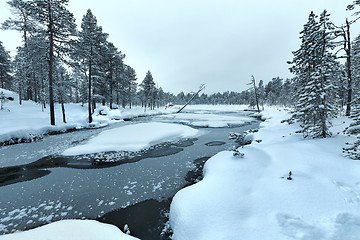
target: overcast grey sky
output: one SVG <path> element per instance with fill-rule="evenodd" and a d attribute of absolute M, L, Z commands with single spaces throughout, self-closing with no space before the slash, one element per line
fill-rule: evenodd
<path fill-rule="evenodd" d="M 331 14 L 331 18 L 335 24 L 341 25 L 347 17 L 353 20 L 352 12 L 346 11 L 346 7 L 352 0 L 207 0 L 70 0 L 69 9 L 75 16 L 79 27 L 83 16 L 89 7 L 97 18 L 98 23 L 109 36 L 109 41 L 113 42 L 117 48 L 126 54 L 125 63 L 131 66 L 136 70 L 139 82 L 143 80 L 147 69 L 151 71 L 156 83 L 166 91 L 174 93 L 195 91 L 203 82 L 206 86 L 205 92 L 210 93 L 228 91 L 241 91 L 247 89 L 252 75 L 258 80 L 262 79 L 266 82 L 277 76 L 284 78 L 291 77 L 286 62 L 293 57 L 291 52 L 298 49 L 300 45 L 299 34 L 307 20 L 309 13 L 313 10 L 318 16 L 325 8 Z M 0 39 L 8 50 L 15 51 L 17 45 L 21 44 L 20 35 L 11 31 L 0 31 Z M 11 15 L 6 0 L 0 0 L 0 21 L 2 22 Z M 360 22 L 353 24 L 352 38 L 359 34 Z"/>

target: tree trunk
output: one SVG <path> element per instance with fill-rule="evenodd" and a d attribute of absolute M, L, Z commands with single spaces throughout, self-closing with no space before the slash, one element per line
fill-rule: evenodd
<path fill-rule="evenodd" d="M 91 94 L 92 94 L 92 64 L 90 59 L 89 62 L 89 68 L 88 85 L 88 120 L 90 124 L 92 121 L 92 104 L 91 102 L 92 98 Z"/>
<path fill-rule="evenodd" d="M 110 70 L 109 74 L 110 86 L 110 98 L 109 96 L 110 109 L 113 109 L 113 90 L 114 86 L 112 85 L 114 85 L 113 80 L 113 71 L 112 62 L 110 62 Z"/>
<path fill-rule="evenodd" d="M 258 113 L 260 113 L 259 103 L 257 91 L 256 82 L 254 77 L 252 74 L 253 83 L 255 98 L 256 103 L 257 107 Z"/>
<path fill-rule="evenodd" d="M 22 105 L 22 90 L 20 82 L 19 83 L 19 88 L 18 86 L 19 96 L 19 104 Z"/>
<path fill-rule="evenodd" d="M 48 60 L 49 68 L 48 74 L 49 84 L 49 95 L 50 115 L 50 123 L 51 125 L 55 125 L 55 114 L 54 105 L 53 84 L 53 74 L 54 50 L 54 38 L 53 33 L 54 35 L 52 12 L 51 6 L 51 2 L 48 2 L 48 18 L 49 16 L 48 23 L 49 44 L 49 62 Z"/>
<path fill-rule="evenodd" d="M 181 109 L 176 112 L 179 113 L 189 104 L 190 104 L 193 99 L 206 87 L 204 86 L 206 85 L 202 84 L 199 89 L 189 100 Z"/>
<path fill-rule="evenodd" d="M 346 61 L 346 68 L 348 80 L 347 89 L 347 95 L 346 112 L 345 116 L 350 116 L 351 112 L 352 96 L 352 80 L 351 61 L 351 50 L 350 31 L 350 25 L 348 19 L 346 19 L 346 37 L 345 41 Z"/>
<path fill-rule="evenodd" d="M 96 108 L 96 100 L 94 97 L 92 100 L 92 112 L 93 114 Z"/>
<path fill-rule="evenodd" d="M 63 123 L 66 123 L 66 119 L 65 110 L 64 103 L 62 100 L 61 104 L 62 112 Z"/>

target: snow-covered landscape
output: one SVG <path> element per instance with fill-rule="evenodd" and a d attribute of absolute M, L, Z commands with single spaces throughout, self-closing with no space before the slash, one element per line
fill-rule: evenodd
<path fill-rule="evenodd" d="M 360 240 L 360 41 L 359 28 L 360 0 L 336 1 L 321 0 L 237 1 L 159 1 L 33 0 L 0 0 L 0 195 L 0 240 L 136 240 Z"/>
<path fill-rule="evenodd" d="M 289 118 L 289 109 L 266 106 L 260 117 L 264 120 L 260 125 L 259 131 L 251 134 L 252 143 L 238 149 L 244 156 L 234 156 L 234 151 L 221 151 L 206 162 L 203 171 L 204 178 L 199 182 L 177 192 L 170 207 L 170 224 L 174 240 L 201 239 L 246 239 L 294 239 L 299 240 L 312 239 L 333 240 L 338 239 L 345 240 L 360 239 L 360 163 L 343 156 L 342 149 L 347 143 L 355 140 L 343 132 L 351 120 L 345 117 L 335 118 L 332 129 L 333 137 L 322 139 L 304 139 L 301 134 L 294 133 L 300 128 L 297 124 L 282 123 L 282 120 Z M 175 115 L 173 109 L 150 111 L 145 114 L 166 114 L 164 118 L 154 117 L 153 122 L 132 124 L 104 130 L 86 142 L 64 150 L 63 155 L 80 154 L 103 151 L 140 150 L 161 142 L 191 137 L 201 134 L 202 130 L 193 128 L 206 120 L 206 126 L 223 127 L 233 124 L 242 124 L 248 120 L 243 117 L 237 118 L 234 113 L 246 108 L 245 106 L 200 106 L 192 105 L 187 108 L 191 111 L 190 115 Z M 0 236 L 3 240 L 36 239 L 135 239 L 115 227 L 95 221 L 94 220 L 65 220 L 27 231 Z M 15 102 L 4 103 L 5 110 L 0 111 L 1 126 L 0 137 L 4 142 L 14 137 L 21 138 L 46 134 L 45 130 L 52 129 L 48 124 L 47 111 L 41 112 L 41 106 L 30 101 L 20 106 Z M 86 128 L 86 110 L 79 105 L 66 105 L 69 122 L 56 127 L 63 131 L 69 127 Z M 101 127 L 116 122 L 123 117 L 143 115 L 143 111 L 133 109 L 108 111 L 108 115 L 93 115 Z M 232 112 L 233 117 L 222 117 L 223 112 Z M 0 228 L 5 221 L 0 218 Z"/>

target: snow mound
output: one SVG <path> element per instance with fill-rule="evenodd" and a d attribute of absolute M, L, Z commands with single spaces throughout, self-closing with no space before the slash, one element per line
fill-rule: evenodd
<path fill-rule="evenodd" d="M 1 88 L 0 89 L 0 93 L 2 93 L 6 96 L 5 97 L 9 98 L 9 97 L 13 99 L 12 101 L 16 101 L 17 102 L 19 98 L 18 94 L 14 92 Z"/>
<path fill-rule="evenodd" d="M 166 141 L 176 140 L 182 138 L 186 138 L 196 136 L 199 131 L 190 127 L 178 124 L 163 123 L 157 122 L 152 122 L 150 123 L 146 123 L 134 124 L 103 131 L 97 136 L 89 140 L 86 144 L 77 146 L 66 150 L 61 154 L 66 155 L 76 155 L 112 151 L 139 151 L 147 148 L 153 145 Z"/>
<path fill-rule="evenodd" d="M 64 220 L 57 222 L 53 223 L 28 231 L 15 233 L 7 235 L 0 236 L 0 240 L 22 240 L 26 239 L 31 240 L 31 239 L 44 240 L 104 240 L 136 240 L 137 238 L 130 236 L 125 234 L 116 227 L 112 225 L 108 224 L 101 223 L 93 220 Z"/>
<path fill-rule="evenodd" d="M 221 152 L 207 161 L 204 167 L 204 179 L 198 183 L 179 191 L 173 199 L 170 211 L 170 222 L 174 233 L 173 240 L 200 240 L 237 239 L 248 240 L 260 239 L 269 240 L 286 240 L 290 239 L 303 240 L 347 240 L 360 239 L 360 162 L 351 160 L 341 155 L 341 149 L 349 139 L 344 135 L 340 134 L 335 137 L 324 139 L 303 139 L 301 135 L 294 134 L 298 126 L 280 122 L 288 117 L 286 111 L 269 108 L 265 114 L 267 120 L 261 124 L 260 131 L 252 136 L 256 139 L 252 144 L 238 150 L 245 154 L 243 158 L 233 156 L 233 152 L 227 151 Z M 338 131 L 340 125 L 344 127 L 340 118 L 334 125 Z M 293 180 L 286 180 L 291 170 Z"/>

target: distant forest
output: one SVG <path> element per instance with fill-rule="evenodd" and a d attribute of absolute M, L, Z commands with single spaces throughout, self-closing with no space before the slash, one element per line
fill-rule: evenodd
<path fill-rule="evenodd" d="M 76 25 L 74 16 L 67 8 L 68 0 L 12 0 L 8 1 L 14 15 L 0 25 L 3 30 L 11 29 L 19 31 L 22 35 L 22 45 L 17 48 L 16 56 L 12 59 L 0 41 L 0 87 L 18 92 L 21 104 L 23 100 L 35 101 L 50 109 L 50 124 L 55 125 L 54 103 L 64 104 L 70 102 L 86 104 L 88 108 L 88 121 L 92 122 L 92 114 L 98 104 L 106 105 L 112 108 L 130 108 L 134 105 L 152 109 L 170 104 L 186 104 L 194 93 L 185 93 L 173 94 L 165 92 L 156 82 L 149 70 L 139 85 L 137 73 L 132 67 L 124 63 L 125 55 L 108 40 L 108 34 L 104 32 L 90 9 L 84 14 L 79 31 Z M 267 105 L 281 105 L 293 109 L 293 115 L 287 122 L 300 122 L 303 137 L 330 137 L 331 119 L 340 115 L 352 117 L 355 121 L 348 127 L 348 133 L 358 135 L 360 130 L 360 35 L 351 40 L 351 25 L 357 24 L 360 1 L 356 0 L 346 8 L 353 13 L 353 19 L 344 19 L 343 25 L 337 26 L 330 20 L 330 14 L 325 10 L 318 15 L 312 11 L 299 36 L 301 43 L 298 50 L 293 51 L 293 59 L 288 61 L 290 71 L 295 75 L 291 80 L 278 77 L 256 81 L 255 77 L 249 77 L 249 88 L 241 92 L 229 92 L 196 95 L 193 104 L 246 104 L 260 111 Z M 352 157 L 360 159 L 358 148 L 360 144 L 360 140 L 343 150 Z"/>
<path fill-rule="evenodd" d="M 43 104 L 44 109 L 49 105 L 52 110 L 54 102 L 63 104 L 70 102 L 87 104 L 89 108 L 89 122 L 91 122 L 91 115 L 98 104 L 111 106 L 110 108 L 140 106 L 147 108 L 162 107 L 169 103 L 176 104 L 185 104 L 194 95 L 190 93 L 180 93 L 176 95 L 164 91 L 155 81 L 149 69 L 146 75 L 139 85 L 137 82 L 138 78 L 135 70 L 130 66 L 124 63 L 125 55 L 113 44 L 107 40 L 108 36 L 97 23 L 97 19 L 89 9 L 83 17 L 79 32 L 77 31 L 73 14 L 67 10 L 67 1 L 61 0 L 12 0 L 8 2 L 12 10 L 13 17 L 2 23 L 2 29 L 15 29 L 22 33 L 23 45 L 18 47 L 16 56 L 12 60 L 0 41 L 1 64 L 0 87 L 20 93 L 20 105 L 23 100 L 31 100 Z M 198 104 L 249 104 L 255 107 L 255 98 L 251 88 L 242 92 L 229 92 L 210 94 L 202 94 L 194 98 L 193 103 Z M 291 92 L 282 88 L 288 88 L 291 81 L 275 78 L 266 85 L 260 80 L 258 87 L 262 104 L 288 104 L 288 100 L 283 97 Z M 55 124 L 53 118 L 50 123 Z"/>

